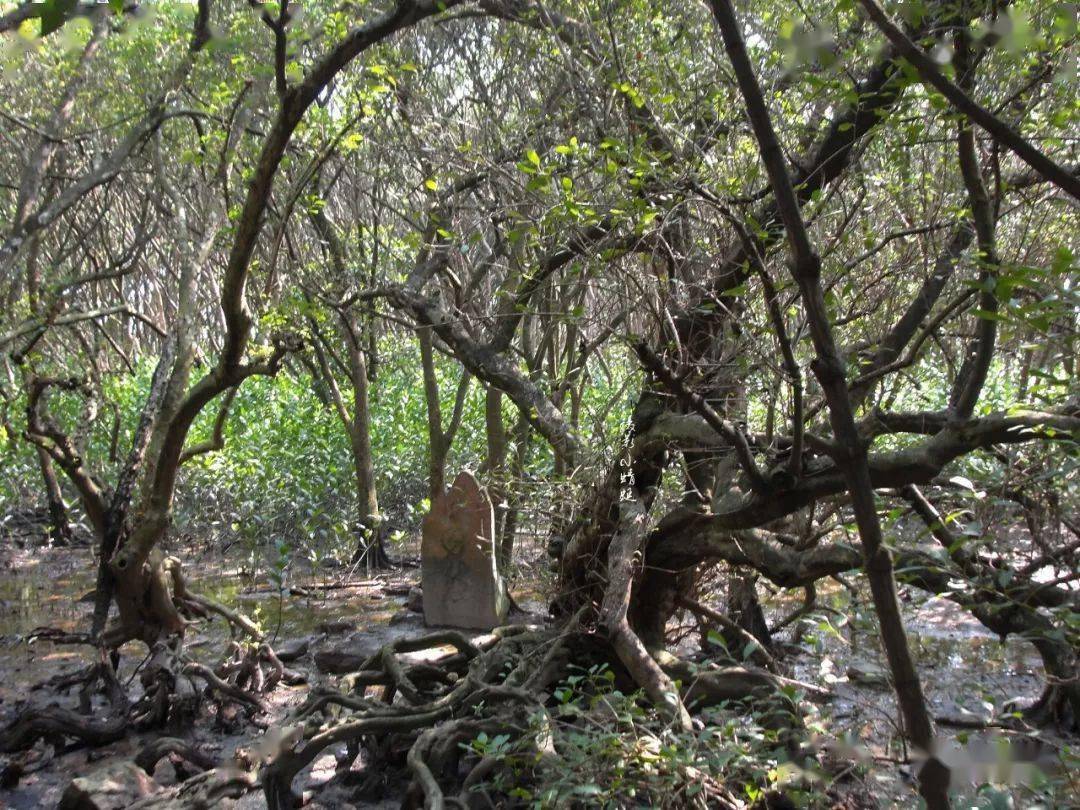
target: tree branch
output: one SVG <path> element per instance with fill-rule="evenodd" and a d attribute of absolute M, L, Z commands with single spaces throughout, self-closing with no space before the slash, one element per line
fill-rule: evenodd
<path fill-rule="evenodd" d="M 1011 127 L 976 102 L 962 89 L 944 76 L 931 57 L 910 39 L 891 19 L 882 7 L 874 0 L 859 0 L 868 15 L 903 56 L 915 67 L 923 81 L 931 85 L 945 96 L 956 108 L 1006 146 L 1043 178 L 1080 200 L 1080 179 L 1067 169 L 1059 165 L 1038 149 Z"/>
<path fill-rule="evenodd" d="M 633 347 L 643 366 L 659 379 L 661 383 L 685 405 L 700 415 L 734 450 L 740 466 L 749 478 L 751 487 L 754 491 L 762 493 L 770 491 L 772 487 L 762 474 L 755 461 L 746 437 L 738 427 L 722 418 L 701 396 L 687 387 L 664 363 L 644 341 L 636 341 Z"/>

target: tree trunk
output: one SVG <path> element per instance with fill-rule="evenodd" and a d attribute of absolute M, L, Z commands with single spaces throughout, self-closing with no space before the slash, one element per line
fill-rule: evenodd
<path fill-rule="evenodd" d="M 737 625 L 756 639 L 766 651 L 771 649 L 772 641 L 764 614 L 756 592 L 756 576 L 735 576 L 729 581 L 728 615 Z M 745 636 L 740 637 L 724 632 L 724 637 L 730 651 L 738 655 L 745 645 Z"/>
<path fill-rule="evenodd" d="M 502 392 L 493 386 L 489 386 L 485 393 L 485 419 L 487 454 L 488 490 L 494 509 L 494 525 L 495 537 L 500 539 L 497 548 L 499 570 L 505 571 L 510 562 L 507 552 L 512 552 L 512 545 L 508 549 L 503 547 L 504 528 L 509 515 L 507 469 L 507 437 L 502 416 Z"/>
<path fill-rule="evenodd" d="M 519 415 L 514 431 L 514 451 L 510 470 L 507 478 L 508 482 L 504 515 L 497 534 L 499 561 L 505 572 L 513 561 L 513 553 L 516 540 L 516 532 L 523 495 L 520 484 L 524 476 L 532 430 L 531 426 L 525 417 Z"/>
<path fill-rule="evenodd" d="M 884 543 L 869 467 L 868 450 L 856 427 L 846 377 L 846 367 L 836 343 L 821 281 L 821 259 L 811 242 L 787 166 L 787 161 L 772 124 L 770 114 L 743 39 L 742 30 L 731 0 L 711 0 L 710 4 L 728 53 L 754 134 L 760 148 L 760 157 L 770 180 L 793 260 L 790 269 L 800 292 L 815 353 L 812 368 L 825 395 L 834 437 L 840 449 L 833 459 L 844 474 L 863 549 L 867 573 L 885 651 L 904 722 L 906 736 L 929 756 L 919 775 L 920 793 L 932 810 L 950 807 L 948 792 L 949 772 L 934 756 L 934 729 L 908 643 L 898 602 L 891 555 Z"/>
<path fill-rule="evenodd" d="M 110 564 L 113 555 L 120 544 L 120 535 L 123 525 L 122 517 L 118 522 L 113 520 L 111 511 L 107 516 L 104 532 L 99 541 L 99 558 L 91 632 L 93 636 L 99 637 L 106 627 L 115 589 L 115 583 Z"/>
<path fill-rule="evenodd" d="M 46 497 L 50 520 L 50 527 L 49 532 L 52 542 L 57 545 L 68 545 L 72 539 L 72 532 L 67 508 L 52 461 L 47 452 L 42 447 L 37 447 L 36 452 L 42 477 L 45 484 Z"/>
<path fill-rule="evenodd" d="M 445 492 L 447 448 L 444 441 L 438 383 L 434 361 L 433 336 L 431 328 L 425 327 L 417 330 L 420 348 L 427 415 L 428 437 L 429 498 L 433 501 Z"/>
<path fill-rule="evenodd" d="M 361 344 L 362 336 L 351 310 L 347 309 L 342 312 L 348 355 L 348 367 L 353 396 L 352 416 L 349 431 L 356 483 L 359 534 L 357 547 L 353 556 L 353 563 L 363 563 L 369 571 L 388 566 L 389 559 L 384 547 L 384 533 L 381 528 L 370 432 L 369 382 L 366 361 Z"/>

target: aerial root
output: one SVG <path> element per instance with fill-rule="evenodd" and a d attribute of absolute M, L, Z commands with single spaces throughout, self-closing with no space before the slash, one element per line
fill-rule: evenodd
<path fill-rule="evenodd" d="M 647 534 L 647 512 L 642 498 L 620 505 L 618 528 L 611 540 L 608 550 L 608 579 L 599 613 L 600 624 L 606 629 L 612 647 L 639 687 L 643 689 L 657 708 L 682 730 L 688 731 L 692 728 L 690 716 L 673 682 L 657 662 L 630 624 L 628 615 L 635 578 Z"/>
<path fill-rule="evenodd" d="M 776 661 L 767 649 L 755 636 L 724 614 L 698 602 L 691 598 L 683 596 L 677 600 L 677 604 L 693 613 L 706 628 L 713 623 L 739 638 L 745 649 L 749 651 L 749 658 L 755 660 L 764 668 L 774 674 L 778 674 L 780 670 Z"/>

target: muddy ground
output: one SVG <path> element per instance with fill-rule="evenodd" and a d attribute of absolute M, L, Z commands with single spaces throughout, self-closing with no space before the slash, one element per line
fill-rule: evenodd
<path fill-rule="evenodd" d="M 276 725 L 303 699 L 311 685 L 333 676 L 320 672 L 312 654 L 339 651 L 374 650 L 391 639 L 425 633 L 420 615 L 407 609 L 409 587 L 420 577 L 417 567 L 404 567 L 376 577 L 345 567 L 319 572 L 294 573 L 282 595 L 262 577 L 249 577 L 242 561 L 209 553 L 184 563 L 196 588 L 255 617 L 280 647 L 308 639 L 309 653 L 294 665 L 310 674 L 309 686 L 280 686 L 267 698 L 273 712 L 259 724 Z M 835 700 L 810 707 L 810 725 L 826 730 L 836 754 L 870 766 L 860 778 L 881 807 L 914 807 L 915 792 L 903 754 L 897 716 L 871 621 L 853 606 L 853 595 L 838 585 L 820 599 L 824 609 L 803 626 L 799 646 L 788 647 L 785 659 L 794 678 L 833 689 Z M 999 731 L 979 727 L 1012 705 L 1034 700 L 1042 685 L 1041 664 L 1031 645 L 1017 638 L 1003 643 L 949 601 L 905 592 L 906 620 L 930 701 L 957 758 L 959 778 L 975 783 L 988 779 L 986 767 L 971 763 L 996 745 Z M 31 641 L 34 628 L 46 626 L 73 631 L 87 628 L 92 604 L 80 599 L 93 587 L 94 561 L 89 548 L 0 549 L 0 722 L 7 723 L 26 702 L 64 700 L 40 685 L 49 678 L 89 663 L 89 650 Z M 144 740 L 136 736 L 103 748 L 56 752 L 42 746 L 15 788 L 0 789 L 0 807 L 17 809 L 54 806 L 69 780 L 121 758 L 130 758 Z M 251 745 L 262 731 L 252 725 L 214 728 L 203 722 L 193 733 L 192 743 L 223 762 L 239 747 Z M 1068 742 L 1049 737 L 1019 754 L 1038 763 L 1013 767 L 995 778 L 1018 785 L 1033 778 L 1030 768 L 1039 767 L 1062 780 L 1060 754 L 1069 752 Z M 316 792 L 334 773 L 336 762 L 331 748 L 299 779 L 317 806 L 397 807 L 399 799 L 392 794 L 374 802 L 345 805 L 342 798 Z M 220 621 L 194 627 L 185 645 L 206 663 L 216 663 L 228 633 Z M 519 580 L 514 599 L 531 613 L 530 621 L 543 621 L 536 583 Z M 125 650 L 120 671 L 121 682 L 132 680 L 146 652 L 133 644 Z M 771 619 L 786 613 L 797 603 L 796 595 L 778 594 L 765 603 Z M 176 781 L 173 766 L 164 759 L 154 776 L 164 786 Z M 261 793 L 245 796 L 239 807 L 263 807 Z M 1024 807 L 1022 787 L 1015 792 Z"/>

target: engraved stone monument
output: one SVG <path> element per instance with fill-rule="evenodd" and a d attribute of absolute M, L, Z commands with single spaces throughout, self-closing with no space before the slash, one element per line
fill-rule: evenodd
<path fill-rule="evenodd" d="M 502 624 L 507 615 L 508 599 L 497 566 L 493 540 L 494 514 L 491 500 L 468 471 L 459 474 L 450 489 L 435 500 L 423 524 L 422 547 L 422 588 L 425 623 L 429 625 L 488 630 Z"/>

